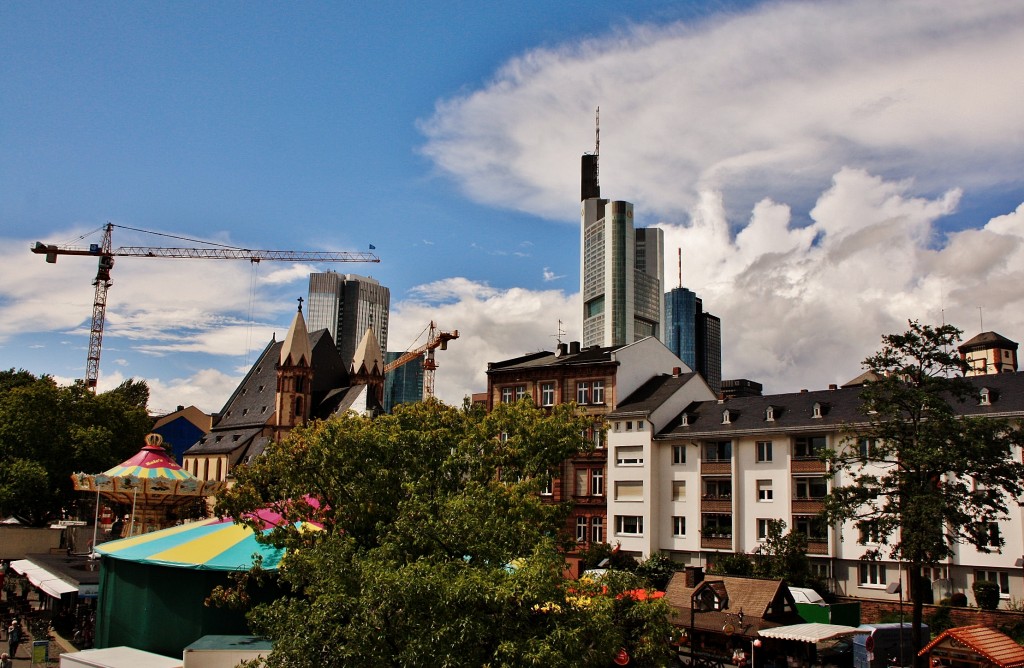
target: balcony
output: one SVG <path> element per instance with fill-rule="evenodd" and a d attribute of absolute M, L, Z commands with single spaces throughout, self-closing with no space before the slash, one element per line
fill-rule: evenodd
<path fill-rule="evenodd" d="M 824 508 L 824 500 L 812 498 L 801 498 L 792 500 L 792 513 L 804 515 L 813 515 L 821 513 Z"/>
<path fill-rule="evenodd" d="M 732 467 L 731 460 L 715 460 L 709 461 L 705 460 L 701 462 L 701 475 L 730 475 L 732 471 Z"/>
<path fill-rule="evenodd" d="M 701 534 L 701 549 L 712 549 L 733 550 L 731 534 Z"/>
<path fill-rule="evenodd" d="M 702 497 L 701 502 L 701 512 L 726 513 L 732 513 L 732 503 L 731 496 L 715 496 L 707 495 Z"/>
<path fill-rule="evenodd" d="M 807 545 L 807 550 L 808 554 L 819 555 L 828 555 L 828 539 L 808 538 Z"/>
<path fill-rule="evenodd" d="M 826 473 L 826 463 L 820 459 L 814 458 L 802 459 L 794 458 L 791 463 L 791 473 Z"/>

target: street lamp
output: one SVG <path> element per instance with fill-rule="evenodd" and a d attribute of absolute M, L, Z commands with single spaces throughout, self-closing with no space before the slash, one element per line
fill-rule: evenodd
<path fill-rule="evenodd" d="M 904 650 L 903 635 L 903 628 L 904 624 L 903 617 L 902 575 L 902 571 L 900 571 L 900 580 L 896 582 L 887 585 L 886 590 L 888 594 L 899 593 L 899 618 L 900 622 L 899 635 L 899 658 L 901 668 L 904 664 L 903 657 Z"/>

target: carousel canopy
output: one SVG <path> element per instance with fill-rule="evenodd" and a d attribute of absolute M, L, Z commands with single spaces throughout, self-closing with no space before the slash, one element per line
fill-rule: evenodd
<path fill-rule="evenodd" d="M 806 623 L 759 630 L 758 634 L 763 637 L 798 641 L 810 643 L 815 643 L 846 635 L 851 635 L 858 632 L 857 627 L 820 623 Z"/>
<path fill-rule="evenodd" d="M 275 571 L 284 553 L 281 549 L 257 542 L 255 533 L 251 528 L 234 523 L 231 519 L 213 518 L 97 545 L 96 551 L 108 557 L 140 563 L 203 570 L 238 571 L 250 569 L 257 554 L 262 560 L 262 568 Z M 277 524 L 273 519 L 274 515 L 268 512 L 256 514 L 263 520 L 264 533 L 269 532 Z M 300 523 L 300 529 L 319 530 L 316 524 Z"/>
<path fill-rule="evenodd" d="M 146 444 L 136 455 L 101 474 L 74 473 L 72 478 L 76 491 L 99 492 L 119 503 L 130 504 L 138 500 L 151 505 L 175 505 L 186 502 L 192 497 L 213 495 L 222 490 L 224 483 L 219 481 L 203 481 L 181 468 L 163 447 L 160 434 L 149 434 L 146 438 Z"/>

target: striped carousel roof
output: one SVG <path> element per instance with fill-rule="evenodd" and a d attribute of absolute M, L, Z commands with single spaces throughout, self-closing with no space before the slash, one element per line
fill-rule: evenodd
<path fill-rule="evenodd" d="M 146 445 L 134 456 L 104 472 L 103 475 L 110 477 L 126 477 L 130 476 L 142 479 L 150 479 L 159 478 L 169 480 L 187 480 L 195 478 L 192 474 L 182 469 L 164 448 L 162 444 L 162 438 L 159 434 L 151 433 L 146 436 Z"/>

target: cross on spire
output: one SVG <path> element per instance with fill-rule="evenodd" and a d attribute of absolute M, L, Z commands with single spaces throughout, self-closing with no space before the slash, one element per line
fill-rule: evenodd
<path fill-rule="evenodd" d="M 302 311 L 302 304 L 304 300 L 301 296 L 297 299 L 298 303 L 298 312 L 301 313 Z"/>

